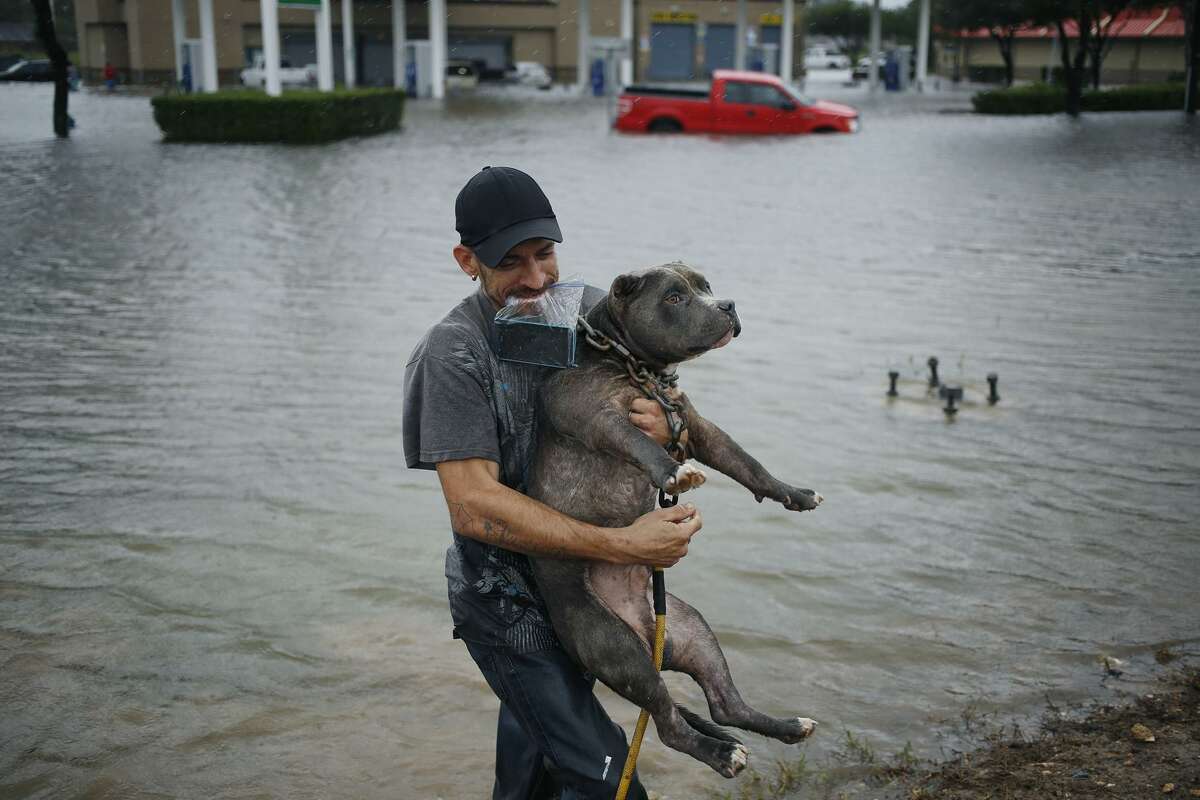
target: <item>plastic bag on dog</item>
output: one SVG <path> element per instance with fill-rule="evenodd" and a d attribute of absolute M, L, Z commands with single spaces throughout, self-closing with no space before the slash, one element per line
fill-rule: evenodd
<path fill-rule="evenodd" d="M 585 288 L 582 278 L 574 276 L 553 284 L 534 299 L 510 298 L 505 306 L 496 313 L 495 318 L 499 339 L 499 357 L 503 360 L 548 367 L 565 368 L 576 366 L 576 327 Z"/>

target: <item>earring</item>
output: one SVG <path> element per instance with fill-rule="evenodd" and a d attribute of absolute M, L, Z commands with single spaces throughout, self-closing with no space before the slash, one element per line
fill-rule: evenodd
<path fill-rule="evenodd" d="M 479 275 L 473 274 L 471 275 L 471 279 L 473 282 L 477 280 L 478 276 Z"/>

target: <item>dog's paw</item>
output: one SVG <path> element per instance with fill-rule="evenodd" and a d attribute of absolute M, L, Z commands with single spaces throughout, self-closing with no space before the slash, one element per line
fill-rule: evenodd
<path fill-rule="evenodd" d="M 729 746 L 728 750 L 722 754 L 724 756 L 722 765 L 718 771 L 722 775 L 727 778 L 732 778 L 737 776 L 740 772 L 744 770 L 748 762 L 748 750 L 743 744 L 734 744 Z"/>
<path fill-rule="evenodd" d="M 666 491 L 671 494 L 679 494 L 700 486 L 706 482 L 706 475 L 702 470 L 690 464 L 683 464 L 676 469 L 672 477 L 667 480 Z"/>
<path fill-rule="evenodd" d="M 791 744 L 802 741 L 810 737 L 816 730 L 818 722 L 809 718 L 799 717 L 793 719 L 795 726 L 795 734 L 784 739 L 785 743 Z"/>
<path fill-rule="evenodd" d="M 823 503 L 824 497 L 812 490 L 787 487 L 784 498 L 780 500 L 786 509 L 796 511 L 803 511 L 812 510 Z"/>

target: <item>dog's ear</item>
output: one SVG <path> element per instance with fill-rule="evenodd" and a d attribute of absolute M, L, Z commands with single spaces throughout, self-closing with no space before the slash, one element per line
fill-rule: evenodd
<path fill-rule="evenodd" d="M 629 273 L 618 276 L 614 281 L 609 292 L 615 299 L 624 299 L 634 294 L 640 289 L 644 282 L 644 277 L 633 273 Z"/>

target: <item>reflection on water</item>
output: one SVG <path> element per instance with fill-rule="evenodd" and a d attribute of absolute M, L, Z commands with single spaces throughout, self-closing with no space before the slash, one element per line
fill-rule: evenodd
<path fill-rule="evenodd" d="M 861 135 L 771 140 L 613 136 L 604 130 L 604 107 L 552 96 L 410 105 L 403 133 L 320 148 L 161 146 L 144 99 L 85 95 L 72 101 L 79 127 L 70 142 L 48 141 L 48 89 L 0 86 L 0 281 L 0 702 L 0 794 L 7 796 L 223 796 L 486 797 L 496 703 L 449 629 L 441 559 L 449 534 L 434 475 L 404 470 L 399 431 L 402 366 L 417 336 L 471 287 L 451 261 L 453 198 L 462 181 L 483 164 L 517 164 L 539 177 L 563 223 L 562 268 L 602 285 L 625 269 L 681 258 L 703 269 L 719 293 L 735 298 L 746 330 L 734 344 L 684 367 L 682 380 L 696 404 L 783 478 L 823 492 L 826 505 L 802 517 L 763 505 L 720 476 L 696 494 L 707 524 L 669 582 L 716 627 L 744 696 L 766 711 L 813 716 L 824 723 L 809 756 L 828 750 L 848 727 L 889 753 L 911 740 L 919 753 L 937 752 L 931 719 L 954 715 L 968 697 L 1016 714 L 1037 705 L 1048 688 L 1076 698 L 1100 691 L 1097 653 L 1128 659 L 1131 676 L 1144 676 L 1159 645 L 1196 652 L 1200 375 L 1195 335 L 1200 256 L 1200 136 L 1171 113 L 990 120 L 887 104 L 867 109 Z M 676 799 L 727 783 L 652 740 L 640 762 L 648 785 Z M 938 354 L 944 379 L 966 385 L 967 403 L 951 424 L 924 390 L 924 360 Z M 754 762 L 763 767 L 795 750 L 751 736 Z M 674 675 L 669 683 L 687 705 L 703 705 L 696 687 Z M 983 403 L 989 371 L 1000 373 L 1000 405 Z M 635 709 L 606 695 L 617 721 L 631 726 Z M 883 397 L 891 368 L 902 371 L 899 400 Z"/>

